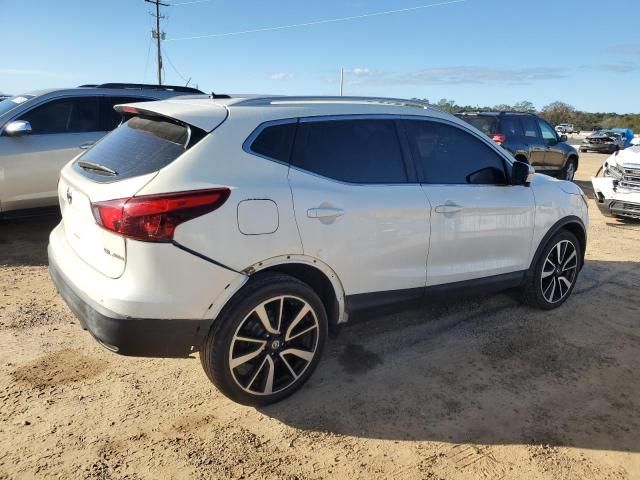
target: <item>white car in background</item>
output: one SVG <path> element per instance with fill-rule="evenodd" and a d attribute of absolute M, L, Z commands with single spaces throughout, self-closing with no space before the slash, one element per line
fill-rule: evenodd
<path fill-rule="evenodd" d="M 164 85 L 109 83 L 98 85 L 84 85 L 76 88 L 41 90 L 11 97 L 0 102 L 0 218 L 30 215 L 58 211 L 56 186 L 60 169 L 74 157 L 91 146 L 120 123 L 121 116 L 112 108 L 118 104 L 164 99 L 179 95 L 203 94 L 199 90 L 188 87 Z"/>
<path fill-rule="evenodd" d="M 612 155 L 606 160 L 597 175 L 591 179 L 596 199 L 596 205 L 605 216 L 627 218 L 640 219 L 640 146 L 633 146 Z"/>
<path fill-rule="evenodd" d="M 118 107 L 127 121 L 62 170 L 58 190 L 63 220 L 50 234 L 49 261 L 53 282 L 85 328 L 108 349 L 126 355 L 185 357 L 197 351 L 208 377 L 228 397 L 243 404 L 262 405 L 290 395 L 308 379 L 318 363 L 330 328 L 346 322 L 352 313 L 384 304 L 452 292 L 465 294 L 517 287 L 528 304 L 544 309 L 558 308 L 571 294 L 584 260 L 588 214 L 586 198 L 576 184 L 533 173 L 533 167 L 518 161 L 467 122 L 422 103 L 405 100 L 337 97 L 243 97 L 235 98 L 177 99 Z"/>

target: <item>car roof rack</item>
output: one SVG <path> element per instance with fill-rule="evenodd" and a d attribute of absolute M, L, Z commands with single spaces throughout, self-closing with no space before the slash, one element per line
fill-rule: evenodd
<path fill-rule="evenodd" d="M 284 105 L 303 104 L 326 103 L 362 103 L 379 104 L 393 106 L 408 106 L 425 109 L 429 108 L 438 109 L 432 105 L 418 100 L 399 99 L 395 98 L 375 97 L 341 96 L 271 96 L 267 97 L 250 98 L 239 102 L 233 106 L 244 105 L 242 106 L 265 105 Z"/>
<path fill-rule="evenodd" d="M 105 83 L 103 84 L 89 84 L 79 86 L 81 87 L 106 88 L 115 89 L 131 89 L 154 90 L 161 90 L 178 92 L 182 93 L 205 94 L 200 90 L 192 87 L 182 86 L 149 84 L 127 83 Z"/>

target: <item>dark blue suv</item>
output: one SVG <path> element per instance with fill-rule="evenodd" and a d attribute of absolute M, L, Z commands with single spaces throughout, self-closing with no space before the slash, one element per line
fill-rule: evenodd
<path fill-rule="evenodd" d="M 578 167 L 579 155 L 575 148 L 566 143 L 566 135 L 560 135 L 544 120 L 532 114 L 508 112 L 475 112 L 455 114 L 461 119 L 469 123 L 487 135 L 509 152 L 518 160 L 531 164 L 537 172 L 546 174 L 566 180 L 572 181 Z"/>

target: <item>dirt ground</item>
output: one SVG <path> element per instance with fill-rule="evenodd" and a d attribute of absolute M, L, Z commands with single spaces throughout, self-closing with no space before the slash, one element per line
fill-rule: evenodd
<path fill-rule="evenodd" d="M 0 223 L 0 478 L 250 478 L 551 479 L 640 478 L 640 224 L 605 219 L 592 204 L 587 261 L 572 298 L 561 308 L 547 313 L 520 306 L 512 294 L 429 305 L 362 319 L 343 329 L 337 340 L 330 341 L 319 369 L 299 393 L 279 404 L 258 410 L 233 404 L 212 388 L 196 359 L 141 359 L 120 357 L 102 348 L 80 326 L 55 292 L 47 274 L 46 240 L 56 218 Z M 605 157 L 597 154 L 583 154 L 577 180 L 584 187 Z"/>

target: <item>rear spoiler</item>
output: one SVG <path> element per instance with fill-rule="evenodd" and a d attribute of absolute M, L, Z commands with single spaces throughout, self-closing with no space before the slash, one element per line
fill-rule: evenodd
<path fill-rule="evenodd" d="M 172 121 L 195 127 L 206 132 L 212 131 L 225 121 L 228 116 L 228 111 L 225 106 L 209 101 L 207 102 L 183 100 L 170 100 L 142 102 L 121 105 L 117 105 L 113 108 L 127 118 L 136 115 L 140 115 L 162 117 Z"/>

